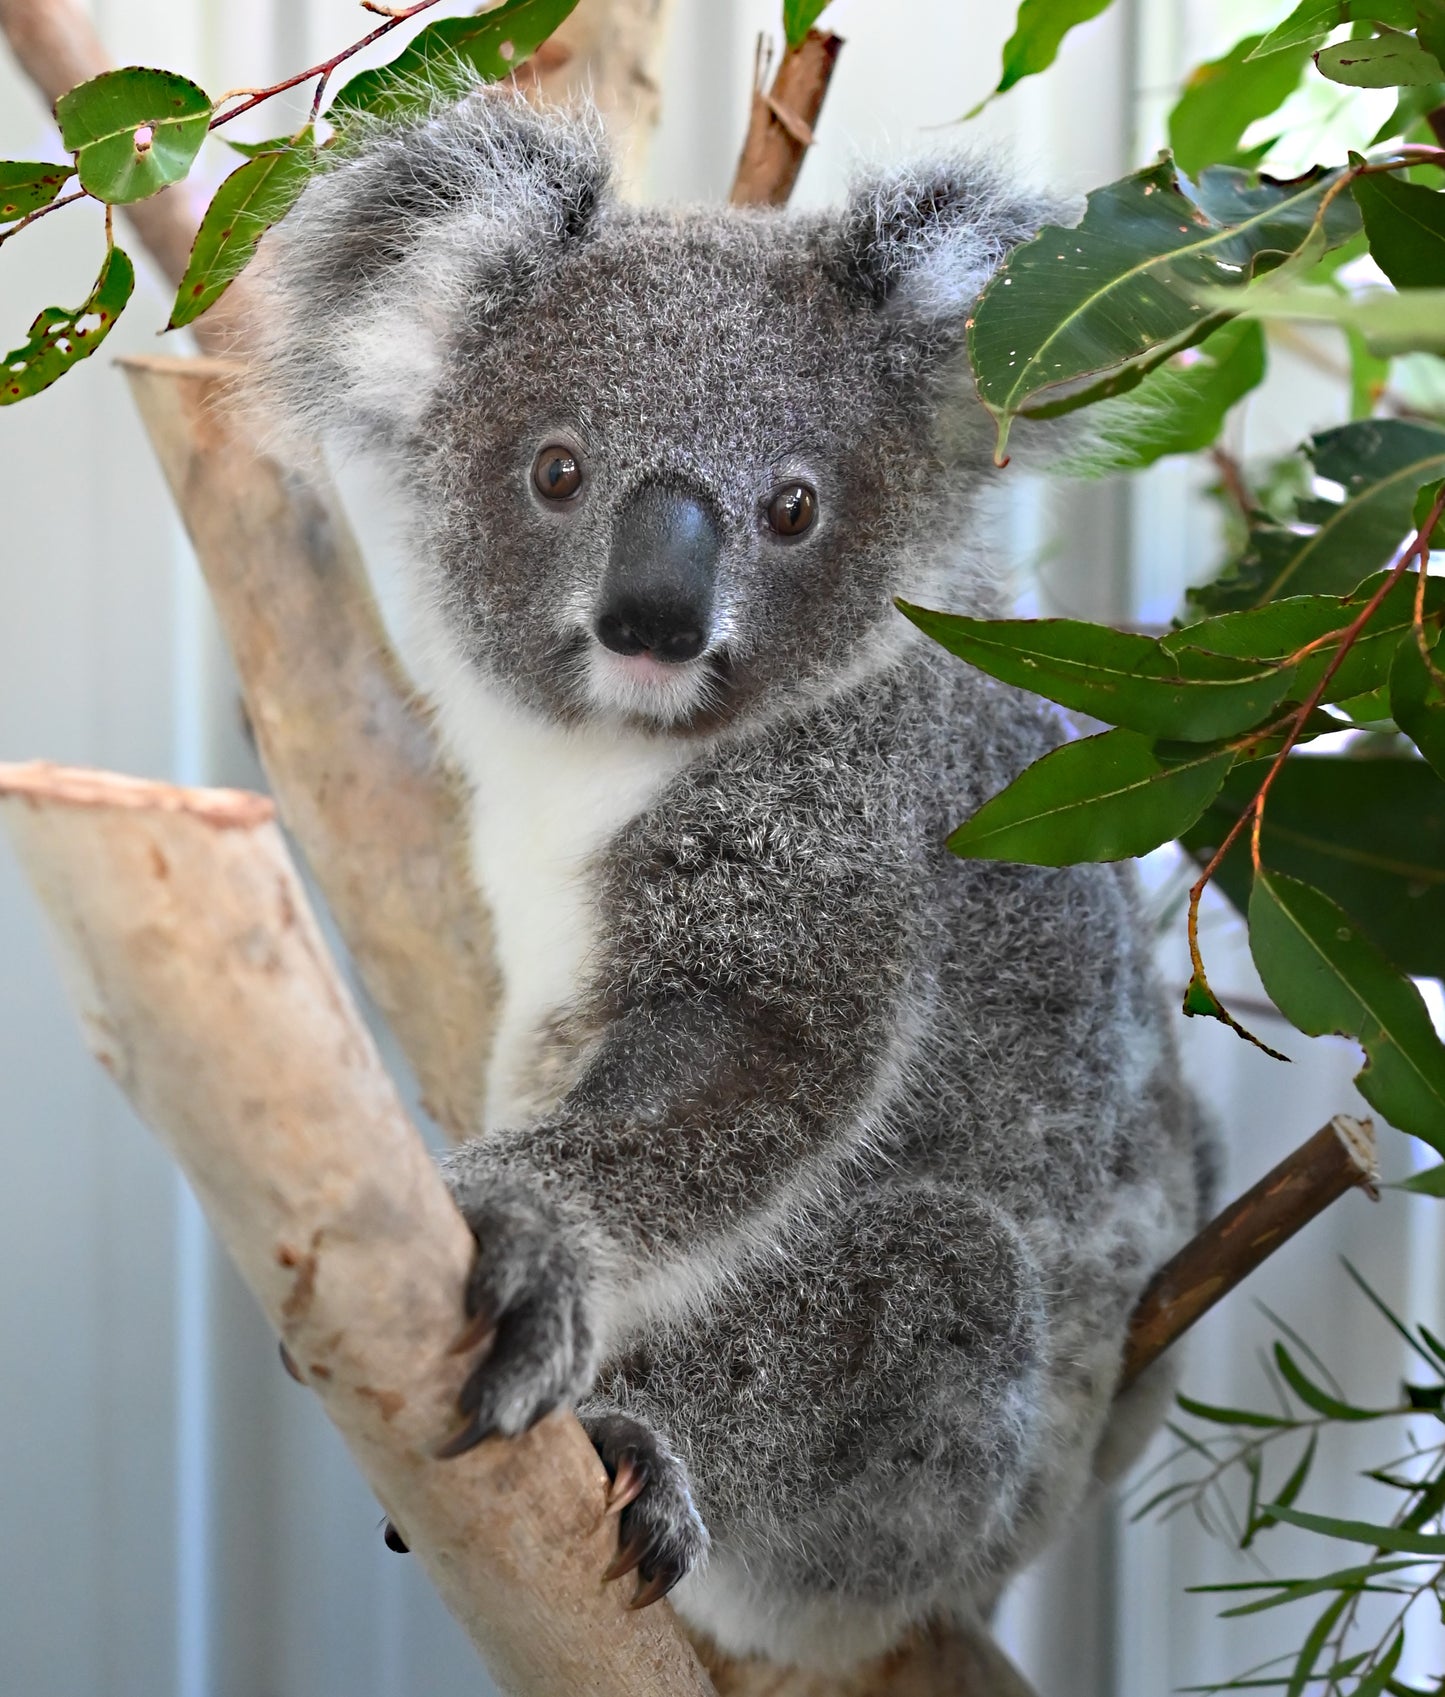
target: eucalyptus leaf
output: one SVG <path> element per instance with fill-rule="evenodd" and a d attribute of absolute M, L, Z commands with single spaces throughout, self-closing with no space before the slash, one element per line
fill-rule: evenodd
<path fill-rule="evenodd" d="M 1283 1343 L 1275 1342 L 1274 1354 L 1277 1367 L 1288 1386 L 1311 1410 L 1331 1420 L 1349 1423 L 1367 1422 L 1394 1416 L 1398 1411 L 1393 1407 L 1373 1410 L 1357 1407 L 1315 1385 L 1302 1370 Z M 1282 1492 L 1276 1506 L 1287 1506 L 1294 1498 Z"/>
<path fill-rule="evenodd" d="M 1239 313 L 1265 321 L 1332 324 L 1359 332 L 1370 349 L 1380 355 L 1445 350 L 1445 288 L 1414 288 L 1401 292 L 1373 287 L 1351 295 L 1328 287 L 1293 285 L 1277 287 L 1269 283 L 1247 292 L 1237 301 L 1232 291 L 1205 290 L 1200 303 L 1215 310 L 1229 304 Z"/>
<path fill-rule="evenodd" d="M 1335 1593 L 1355 1594 L 1368 1587 L 1373 1579 L 1418 1567 L 1425 1558 L 1402 1558 L 1367 1563 L 1341 1569 L 1311 1580 L 1282 1580 L 1250 1582 L 1248 1589 L 1279 1587 L 1274 1595 L 1231 1607 L 1220 1612 L 1219 1619 L 1235 1618 L 1263 1612 L 1314 1596 Z M 1221 1585 L 1190 1587 L 1193 1592 L 1218 1592 L 1234 1588 Z"/>
<path fill-rule="evenodd" d="M 1445 1557 L 1445 1535 L 1420 1533 L 1399 1527 L 1335 1518 L 1283 1507 L 1278 1510 L 1278 1518 L 1287 1523 L 1323 1536 L 1371 1545 L 1379 1550 L 1424 1556 Z"/>
<path fill-rule="evenodd" d="M 1388 1188 L 1445 1200 L 1445 1161 L 1393 1184 Z"/>
<path fill-rule="evenodd" d="M 1222 1425 L 1239 1425 L 1262 1428 L 1294 1429 L 1300 1423 L 1290 1417 L 1211 1404 L 1191 1398 L 1181 1393 L 1176 1395 L 1176 1403 L 1182 1410 L 1195 1418 Z"/>
<path fill-rule="evenodd" d="M 1445 779 L 1445 692 L 1438 677 L 1426 664 L 1412 630 L 1398 644 L 1389 680 L 1390 717 L 1411 740 L 1440 777 Z M 1445 666 L 1445 656 L 1437 646 L 1432 656 L 1436 668 Z"/>
<path fill-rule="evenodd" d="M 1212 748 L 1182 760 L 1167 761 L 1156 754 L 1148 739 L 1124 729 L 1068 743 L 1033 764 L 950 835 L 948 846 L 958 856 L 1057 866 L 1087 861 L 1117 860 L 1140 855 L 1179 835 L 1195 820 L 1221 784 L 1233 757 Z"/>
<path fill-rule="evenodd" d="M 1006 92 L 1026 77 L 1040 73 L 1053 63 L 1065 35 L 1074 27 L 1093 18 L 1106 10 L 1112 0 L 1021 0 L 1013 33 L 1004 45 L 1001 77 L 992 94 L 965 114 L 970 119 L 978 115 L 991 98 Z"/>
<path fill-rule="evenodd" d="M 1267 33 L 1252 50 L 1250 57 L 1256 60 L 1289 49 L 1299 48 L 1312 49 L 1325 41 L 1333 29 L 1346 17 L 1345 0 L 1301 0 L 1300 4 L 1279 24 Z"/>
<path fill-rule="evenodd" d="M 139 67 L 128 67 L 105 73 L 66 92 L 54 103 L 64 145 L 74 154 L 81 187 L 107 203 L 124 204 L 142 200 L 186 176 L 207 134 L 212 110 L 210 99 L 198 85 L 177 73 Z"/>
<path fill-rule="evenodd" d="M 1248 280 L 1309 250 L 1337 245 L 1356 231 L 1359 213 L 1348 196 L 1338 194 L 1321 210 L 1335 174 L 1319 172 L 1286 184 L 1220 166 L 1208 169 L 1190 194 L 1166 154 L 1157 163 L 1090 194 L 1082 221 L 1076 227 L 1046 226 L 1036 238 L 1013 249 L 981 296 L 969 329 L 969 351 L 980 397 L 996 420 L 1000 464 L 1015 416 L 1050 417 L 1128 390 L 1175 353 L 1199 343 L 1228 317 Z M 1201 297 L 1214 284 L 1221 302 L 1206 307 Z"/>
<path fill-rule="evenodd" d="M 12 222 L 52 202 L 66 182 L 75 174 L 72 167 L 48 162 L 0 161 L 0 223 Z"/>
<path fill-rule="evenodd" d="M 447 17 L 426 26 L 387 64 L 360 72 L 341 88 L 328 111 L 328 117 L 342 131 L 350 114 L 361 112 L 386 118 L 425 113 L 434 102 L 436 86 L 478 76 L 487 81 L 499 81 L 512 73 L 546 40 L 574 9 L 578 0 L 509 0 L 479 16 Z"/>
<path fill-rule="evenodd" d="M 0 364 L 0 405 L 11 404 L 47 388 L 78 362 L 90 356 L 108 335 L 134 288 L 134 269 L 127 255 L 117 247 L 109 248 L 96 284 L 82 305 L 72 310 L 55 307 L 44 309 L 32 323 L 26 343 L 6 354 Z"/>
<path fill-rule="evenodd" d="M 1445 288 L 1445 195 L 1419 184 L 1403 181 L 1393 172 L 1357 176 L 1351 188 L 1363 216 L 1373 258 L 1397 288 Z"/>
<path fill-rule="evenodd" d="M 254 156 L 224 180 L 202 218 L 166 329 L 175 329 L 189 323 L 215 303 L 253 257 L 261 236 L 289 210 L 299 196 L 314 165 L 316 151 L 307 136 L 294 147 Z"/>
<path fill-rule="evenodd" d="M 929 636 L 962 659 L 995 677 L 1107 722 L 1155 737 L 1188 741 L 1210 741 L 1250 729 L 1281 700 L 1292 684 L 1292 673 L 1275 662 L 1244 660 L 1185 647 L 1166 648 L 1159 639 L 1071 619 L 991 620 L 931 611 L 900 602 L 900 609 Z"/>
<path fill-rule="evenodd" d="M 1284 1015 L 1309 1036 L 1337 1034 L 1356 1038 L 1365 1050 L 1366 1064 L 1356 1076 L 1357 1088 L 1388 1122 L 1445 1152 L 1445 1050 L 1417 988 L 1385 958 L 1345 911 L 1313 887 L 1264 867 L 1255 877 L 1249 905 L 1250 949 L 1267 993 Z"/>
<path fill-rule="evenodd" d="M 799 47 L 831 0 L 783 0 L 783 16 L 785 37 L 790 48 Z"/>
<path fill-rule="evenodd" d="M 1297 44 L 1257 58 L 1255 52 L 1265 38 L 1257 34 L 1245 37 L 1220 58 L 1200 64 L 1187 77 L 1181 97 L 1168 117 L 1168 142 L 1180 169 L 1192 176 L 1213 163 L 1234 163 L 1243 135 L 1251 124 L 1277 110 L 1296 88 L 1310 59 L 1307 45 Z"/>
<path fill-rule="evenodd" d="M 1390 33 L 1367 38 L 1339 42 L 1320 49 L 1315 56 L 1315 63 L 1321 74 L 1332 81 L 1354 87 L 1379 88 L 1419 85 L 1440 82 L 1445 75 L 1440 64 L 1411 34 Z"/>

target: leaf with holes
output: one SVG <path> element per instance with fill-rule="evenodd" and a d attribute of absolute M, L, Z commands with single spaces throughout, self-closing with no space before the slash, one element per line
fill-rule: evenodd
<path fill-rule="evenodd" d="M 1392 172 L 1358 176 L 1351 189 L 1362 212 L 1372 257 L 1397 288 L 1445 287 L 1445 195 L 1422 185 L 1399 180 Z"/>
<path fill-rule="evenodd" d="M 1232 755 L 1212 748 L 1178 760 L 1161 759 L 1146 738 L 1129 731 L 1119 730 L 1065 744 L 1033 764 L 950 835 L 947 846 L 959 856 L 1057 866 L 1087 861 L 1117 860 L 1141 855 L 1181 834 L 1205 807 L 1227 773 Z"/>
<path fill-rule="evenodd" d="M 117 247 L 110 247 L 94 288 L 81 306 L 72 310 L 55 307 L 44 309 L 31 325 L 27 342 L 8 353 L 0 364 L 0 405 L 11 404 L 49 387 L 77 362 L 91 355 L 108 335 L 134 288 L 134 269 L 127 255 Z"/>
<path fill-rule="evenodd" d="M 1419 990 L 1384 957 L 1346 912 L 1313 887 L 1266 868 L 1255 877 L 1249 907 L 1250 949 L 1267 993 L 1288 1019 L 1309 1036 L 1336 1034 L 1356 1038 L 1365 1050 L 1366 1063 L 1355 1079 L 1361 1094 L 1392 1124 L 1445 1152 L 1445 1046 L 1436 1034 Z"/>
<path fill-rule="evenodd" d="M 1445 77 L 1440 64 L 1412 35 L 1392 32 L 1384 35 L 1339 42 L 1320 49 L 1315 55 L 1315 63 L 1321 74 L 1332 81 L 1349 86 L 1374 89 L 1435 83 Z"/>
<path fill-rule="evenodd" d="M 1341 905 L 1396 967 L 1415 976 L 1445 977 L 1445 787 L 1424 762 L 1401 758 L 1369 760 L 1339 754 L 1287 759 L 1270 790 L 1261 831 L 1261 855 L 1264 866 L 1310 884 Z M 1207 862 L 1254 795 L 1267 767 L 1258 762 L 1234 768 L 1209 806 L 1181 838 L 1185 847 L 1200 865 Z M 1253 883 L 1248 841 L 1238 840 L 1216 873 L 1214 879 L 1241 912 L 1247 912 Z"/>
<path fill-rule="evenodd" d="M 1232 314 L 1230 305 L 1206 307 L 1199 295 L 1211 283 L 1229 298 L 1252 278 L 1303 253 L 1339 244 L 1358 228 L 1358 211 L 1346 194 L 1324 199 L 1337 174 L 1316 172 L 1288 184 L 1223 167 L 1210 167 L 1190 194 L 1166 154 L 1153 165 L 1092 193 L 1078 227 L 1046 226 L 1036 238 L 1013 249 L 981 296 L 969 330 L 969 351 L 980 397 L 994 416 L 999 436 L 995 456 L 1002 464 L 1011 423 L 1016 416 L 1051 417 L 1129 390 L 1171 356 L 1202 341 Z"/>
<path fill-rule="evenodd" d="M 419 31 L 390 63 L 360 72 L 340 89 L 327 115 L 341 129 L 350 114 L 360 112 L 386 118 L 425 113 L 435 103 L 437 86 L 479 76 L 486 81 L 499 81 L 512 73 L 546 40 L 574 9 L 578 0 L 509 0 L 479 16 L 444 18 Z"/>
<path fill-rule="evenodd" d="M 189 323 L 215 303 L 254 256 L 260 237 L 291 208 L 304 186 L 317 156 L 307 137 L 294 148 L 258 155 L 239 167 L 222 184 L 204 214 L 166 329 L 174 329 Z"/>
<path fill-rule="evenodd" d="M 994 676 L 1104 721 L 1156 737 L 1206 742 L 1250 729 L 1285 696 L 1293 674 L 1277 664 L 1202 653 L 1192 649 L 1167 650 L 1158 639 L 1072 619 L 990 620 L 932 611 L 900 602 L 900 609 L 927 634 L 958 657 Z"/>
<path fill-rule="evenodd" d="M 170 72 L 134 66 L 105 73 L 64 93 L 54 104 L 63 144 L 74 153 L 80 184 L 91 194 L 108 203 L 125 204 L 144 199 L 186 176 L 207 134 L 212 108 L 206 93 L 189 79 Z"/>
<path fill-rule="evenodd" d="M 1193 606 L 1209 613 L 1257 607 L 1289 595 L 1347 593 L 1390 561 L 1412 530 L 1415 495 L 1421 484 L 1445 477 L 1445 427 L 1422 421 L 1369 418 L 1317 434 L 1305 446 L 1317 476 L 1340 486 L 1340 492 L 1300 501 L 1294 524 L 1261 523 L 1252 528 L 1242 557 L 1212 582 L 1189 592 Z"/>
<path fill-rule="evenodd" d="M 39 209 L 53 201 L 60 190 L 74 173 L 73 167 L 47 162 L 0 161 L 0 223 L 11 222 Z"/>
<path fill-rule="evenodd" d="M 1064 37 L 1076 26 L 1090 20 L 1106 10 L 1112 0 L 1021 0 L 1013 33 L 1004 45 L 1001 77 L 994 90 L 965 115 L 968 120 L 977 116 L 991 99 L 1006 92 L 1028 76 L 1039 74 L 1054 62 Z"/>
<path fill-rule="evenodd" d="M 1168 117 L 1168 141 L 1180 168 L 1191 176 L 1211 164 L 1233 162 L 1243 135 L 1252 123 L 1276 111 L 1296 88 L 1309 61 L 1309 49 L 1301 43 L 1256 59 L 1254 51 L 1265 38 L 1251 34 L 1235 44 L 1226 55 L 1195 67 L 1185 82 L 1182 94 Z"/>
<path fill-rule="evenodd" d="M 829 3 L 829 0 L 784 0 L 783 7 L 784 31 L 789 48 L 799 47 Z"/>

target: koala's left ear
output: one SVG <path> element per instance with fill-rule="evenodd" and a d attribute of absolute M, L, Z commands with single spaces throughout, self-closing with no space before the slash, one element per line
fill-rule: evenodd
<path fill-rule="evenodd" d="M 1009 250 L 1034 235 L 1044 222 L 1060 217 L 1060 207 L 1041 196 L 1028 195 L 976 158 L 954 157 L 895 170 L 856 184 L 831 233 L 827 262 L 842 290 L 883 313 L 898 353 L 911 352 L 907 365 L 945 360 L 961 346 L 971 305 Z"/>

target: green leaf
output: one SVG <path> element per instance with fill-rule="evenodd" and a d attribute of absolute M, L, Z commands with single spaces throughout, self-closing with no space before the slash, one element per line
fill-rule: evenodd
<path fill-rule="evenodd" d="M 1402 1656 L 1405 1643 L 1405 1630 L 1403 1624 L 1397 1630 L 1386 1652 L 1356 1686 L 1353 1697 L 1380 1697 L 1391 1683 L 1393 1674 Z"/>
<path fill-rule="evenodd" d="M 1422 657 L 1413 630 L 1399 642 L 1389 680 L 1390 716 L 1412 741 L 1441 778 L 1445 778 L 1445 691 Z M 1440 666 L 1445 657 L 1437 645 L 1434 655 L 1435 665 Z"/>
<path fill-rule="evenodd" d="M 261 236 L 293 206 L 314 166 L 316 151 L 307 139 L 293 148 L 258 155 L 237 168 L 221 185 L 202 218 L 166 329 L 175 329 L 189 323 L 215 303 L 251 260 Z"/>
<path fill-rule="evenodd" d="M 1069 30 L 1105 11 L 1112 0 L 1022 0 L 1017 15 L 1014 32 L 1004 46 L 1001 78 L 992 93 L 968 112 L 966 118 L 974 118 L 991 99 L 1006 92 L 1026 77 L 1040 73 L 1054 62 L 1063 39 Z"/>
<path fill-rule="evenodd" d="M 1445 1051 L 1417 988 L 1393 966 L 1343 910 L 1311 886 L 1266 868 L 1255 877 L 1249 905 L 1250 946 L 1267 993 L 1288 1019 L 1308 1035 L 1340 1034 L 1359 1040 L 1367 1061 L 1356 1077 L 1357 1088 L 1387 1121 L 1445 1152 Z"/>
<path fill-rule="evenodd" d="M 1342 495 L 1302 500 L 1293 525 L 1264 522 L 1252 528 L 1243 556 L 1216 580 L 1189 593 L 1190 603 L 1204 611 L 1220 612 L 1251 607 L 1306 593 L 1347 593 L 1390 561 L 1413 526 L 1414 498 L 1421 484 L 1445 476 L 1445 427 L 1420 421 L 1368 418 L 1318 434 L 1305 446 L 1318 476 L 1341 486 Z"/>
<path fill-rule="evenodd" d="M 1293 1418 L 1209 1404 L 1190 1398 L 1181 1393 L 1175 1399 L 1178 1406 L 1193 1417 L 1217 1424 L 1265 1428 L 1293 1429 L 1299 1425 Z"/>
<path fill-rule="evenodd" d="M 1297 87 L 1310 56 L 1306 45 L 1298 44 L 1255 58 L 1255 51 L 1266 39 L 1256 33 L 1236 43 L 1224 56 L 1197 66 L 1187 78 L 1182 95 L 1168 117 L 1168 140 L 1180 169 L 1192 176 L 1210 164 L 1233 161 L 1244 133 L 1253 122 L 1275 111 Z"/>
<path fill-rule="evenodd" d="M 785 35 L 789 48 L 799 47 L 829 3 L 829 0 L 783 0 L 783 15 Z"/>
<path fill-rule="evenodd" d="M 1240 314 L 1266 321 L 1332 324 L 1359 332 L 1370 349 L 1383 356 L 1415 351 L 1445 350 L 1445 289 L 1413 288 L 1400 293 L 1382 288 L 1370 288 L 1353 295 L 1322 287 L 1296 286 L 1278 288 L 1268 284 L 1245 292 L 1243 299 L 1236 302 L 1232 291 L 1207 290 L 1200 298 L 1208 306 L 1232 305 Z"/>
<path fill-rule="evenodd" d="M 53 201 L 65 183 L 74 173 L 73 167 L 47 162 L 0 161 L 0 223 L 10 222 L 37 210 Z"/>
<path fill-rule="evenodd" d="M 1410 34 L 1390 33 L 1359 40 L 1342 41 L 1323 48 L 1316 53 L 1315 62 L 1320 73 L 1332 81 L 1354 87 L 1373 88 L 1409 86 L 1439 82 L 1445 74 L 1437 60 Z"/>
<path fill-rule="evenodd" d="M 0 364 L 0 405 L 6 405 L 36 394 L 56 381 L 77 362 L 91 355 L 109 333 L 134 288 L 134 269 L 126 253 L 113 245 L 109 250 L 94 288 L 80 307 L 70 310 L 54 307 L 44 309 L 30 326 L 28 342 L 8 353 Z"/>
<path fill-rule="evenodd" d="M 130 66 L 103 74 L 63 94 L 54 105 L 64 145 L 75 154 L 80 185 L 107 203 L 124 204 L 140 200 L 185 177 L 206 136 L 212 109 L 210 99 L 198 85 L 172 72 Z"/>
<path fill-rule="evenodd" d="M 1233 757 L 1213 749 L 1168 764 L 1155 753 L 1148 739 L 1129 731 L 1118 730 L 1069 743 L 1038 760 L 950 835 L 947 847 L 960 856 L 1059 866 L 1084 861 L 1117 860 L 1140 855 L 1180 834 L 1195 819 L 1220 785 Z"/>
<path fill-rule="evenodd" d="M 1237 1589 L 1260 1589 L 1279 1587 L 1277 1594 L 1222 1610 L 1217 1618 L 1226 1619 L 1260 1613 L 1313 1596 L 1336 1592 L 1354 1594 L 1368 1587 L 1372 1579 L 1419 1566 L 1425 1558 L 1403 1559 L 1373 1562 L 1342 1569 L 1311 1580 L 1276 1580 L 1245 1582 L 1235 1585 L 1191 1586 L 1187 1590 L 1197 1593 L 1214 1593 Z"/>
<path fill-rule="evenodd" d="M 927 610 L 899 601 L 900 609 L 923 631 L 955 655 L 995 677 L 1102 720 L 1155 737 L 1188 741 L 1210 741 L 1250 729 L 1284 697 L 1293 675 L 1272 662 L 1248 661 L 1186 648 L 1166 649 L 1159 639 L 1070 619 L 988 620 Z"/>
<path fill-rule="evenodd" d="M 1362 1409 L 1326 1392 L 1310 1380 L 1282 1343 L 1275 1342 L 1274 1355 L 1279 1371 L 1289 1386 L 1306 1406 L 1329 1419 L 1342 1422 L 1366 1422 L 1395 1415 L 1398 1411 L 1394 1408 L 1374 1410 Z M 1287 1507 L 1293 1499 L 1282 1492 L 1277 1504 Z"/>
<path fill-rule="evenodd" d="M 1261 39 L 1250 55 L 1255 60 L 1289 49 L 1299 48 L 1312 49 L 1322 43 L 1342 20 L 1344 6 L 1341 0 L 1303 0 L 1284 20 Z"/>
<path fill-rule="evenodd" d="M 1445 1535 L 1420 1533 L 1393 1526 L 1379 1526 L 1366 1522 L 1346 1520 L 1306 1513 L 1293 1508 L 1280 1508 L 1278 1518 L 1282 1521 L 1320 1535 L 1350 1541 L 1364 1543 L 1381 1550 L 1426 1556 L 1445 1557 Z"/>
<path fill-rule="evenodd" d="M 1427 114 L 1445 101 L 1445 84 L 1411 86 L 1401 89 L 1394 108 L 1369 139 L 1367 146 L 1373 148 L 1395 139 L 1413 140 L 1422 139 L 1433 146 L 1435 138 L 1423 121 Z M 1423 129 L 1425 133 L 1423 137 L 1417 133 Z"/>
<path fill-rule="evenodd" d="M 1288 1506 L 1295 1501 L 1308 1479 L 1317 1451 L 1318 1435 L 1316 1431 L 1311 1433 L 1298 1461 L 1275 1498 L 1276 1503 Z M 1272 1505 L 1268 1505 L 1257 1513 L 1252 1506 L 1246 1535 L 1240 1544 L 1241 1549 L 1250 1547 L 1257 1536 L 1277 1524 L 1271 1510 Z M 1253 1612 L 1257 1608 L 1271 1606 L 1267 1603 L 1262 1605 L 1248 1605 L 1240 1612 Z"/>
<path fill-rule="evenodd" d="M 1397 288 L 1445 287 L 1445 196 L 1432 189 L 1399 179 L 1393 172 L 1357 176 L 1351 188 L 1362 213 L 1373 258 Z"/>
<path fill-rule="evenodd" d="M 1328 1638 L 1350 1600 L 1351 1592 L 1345 1591 L 1335 1596 L 1315 1622 L 1301 1647 L 1286 1692 L 1286 1697 L 1303 1697 Z"/>
<path fill-rule="evenodd" d="M 341 88 L 328 111 L 328 117 L 341 129 L 350 113 L 363 112 L 387 118 L 426 112 L 434 102 L 437 88 L 456 78 L 463 69 L 488 81 L 499 81 L 512 73 L 546 40 L 574 8 L 578 0 L 509 0 L 479 16 L 444 18 L 423 28 L 390 63 L 360 72 Z"/>
<path fill-rule="evenodd" d="M 1185 350 L 1154 369 L 1130 392 L 1094 405 L 1086 439 L 1079 449 L 1053 468 L 1056 474 L 1086 476 L 1138 470 L 1167 456 L 1199 452 L 1219 439 L 1228 411 L 1263 380 L 1266 368 L 1265 336 L 1257 323 L 1233 319 L 1216 330 L 1198 347 Z"/>
<path fill-rule="evenodd" d="M 998 431 L 997 457 L 1001 463 L 1014 417 L 1050 417 L 1126 391 L 1171 356 L 1200 342 L 1230 316 L 1230 305 L 1206 309 L 1199 296 L 1212 283 L 1230 300 L 1252 276 L 1275 268 L 1311 245 L 1336 245 L 1354 232 L 1359 214 L 1347 196 L 1336 195 L 1317 227 L 1323 196 L 1335 176 L 1317 172 L 1287 185 L 1219 166 L 1205 171 L 1191 199 L 1167 155 L 1153 165 L 1092 193 L 1078 227 L 1047 226 L 1032 240 L 1013 249 L 979 300 L 969 332 L 969 351 L 980 397 L 994 416 Z"/>
<path fill-rule="evenodd" d="M 1388 1188 L 1445 1200 L 1445 1161 L 1393 1184 Z"/>

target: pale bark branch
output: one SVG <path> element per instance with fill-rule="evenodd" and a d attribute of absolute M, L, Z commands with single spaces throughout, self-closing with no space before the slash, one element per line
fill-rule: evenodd
<path fill-rule="evenodd" d="M 460 785 L 442 766 L 428 714 L 412 692 L 389 643 L 361 557 L 334 499 L 314 480 L 303 483 L 257 453 L 223 405 L 228 371 L 221 363 L 156 357 L 124 361 L 131 386 L 225 629 L 268 778 L 370 991 L 417 1073 L 429 1111 L 453 1136 L 475 1131 L 498 992 L 487 919 L 472 882 Z"/>
<path fill-rule="evenodd" d="M 91 1048 L 184 1168 L 213 1226 L 380 1498 L 505 1691 L 520 1697 L 710 1697 L 711 1686 L 664 1607 L 630 1613 L 626 1587 L 600 1580 L 616 1544 L 616 1520 L 604 1514 L 605 1473 L 573 1416 L 554 1414 L 519 1441 L 489 1441 L 459 1460 L 435 1461 L 428 1452 L 456 1424 L 455 1399 L 468 1362 L 447 1353 L 463 1319 L 460 1293 L 475 1249 L 332 963 L 265 799 L 235 792 L 194 790 L 39 765 L 0 768 L 0 811 L 49 918 Z"/>
<path fill-rule="evenodd" d="M 770 87 L 764 86 L 769 68 L 761 45 L 748 129 L 729 199 L 733 205 L 782 206 L 788 201 L 802 167 L 843 42 L 839 36 L 812 29 L 798 47 L 784 50 Z"/>

